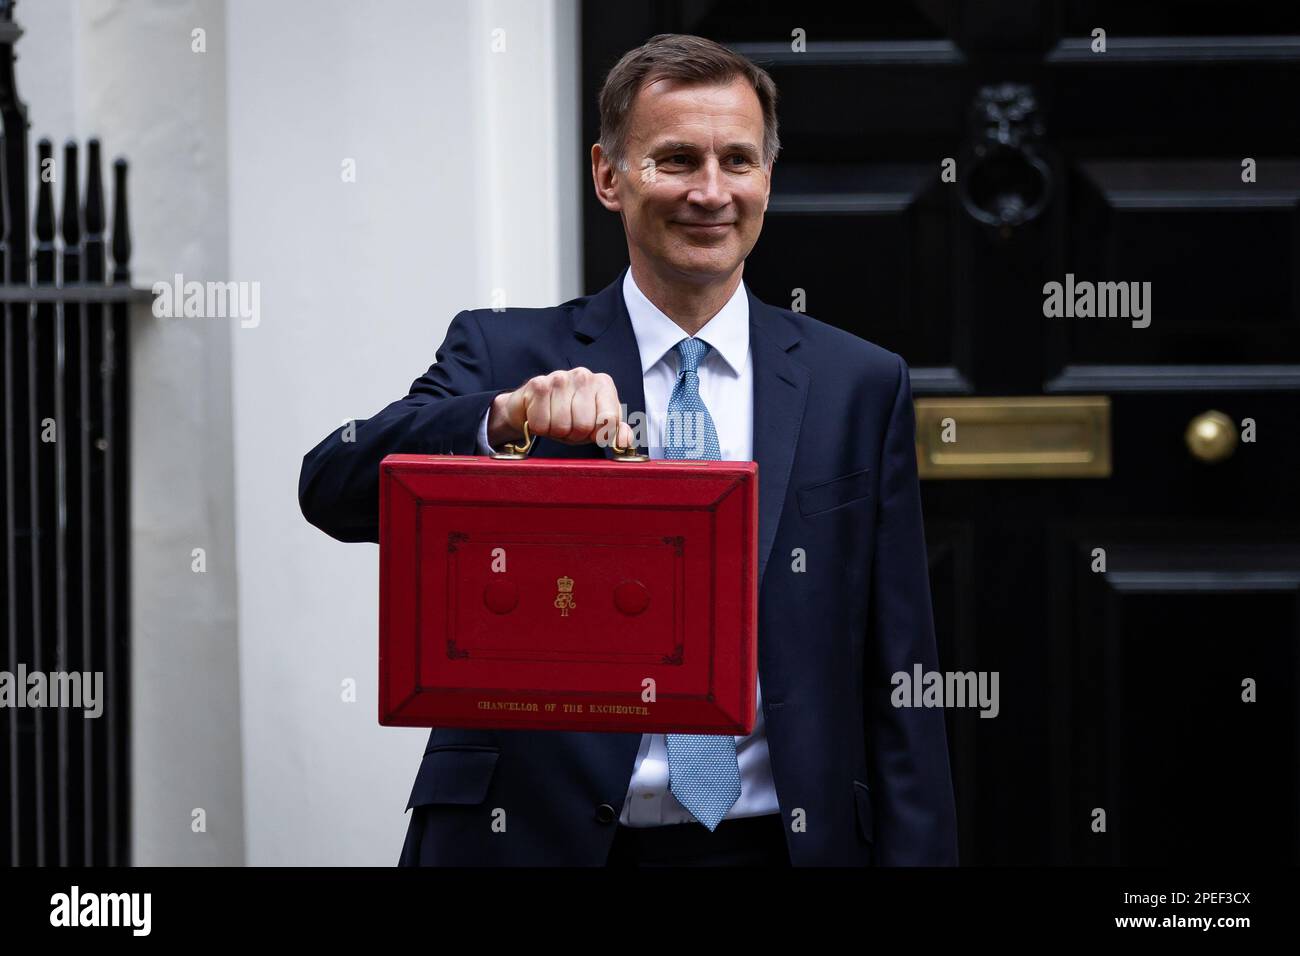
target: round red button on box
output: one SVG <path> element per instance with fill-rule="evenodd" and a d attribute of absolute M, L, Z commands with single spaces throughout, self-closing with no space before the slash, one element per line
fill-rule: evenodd
<path fill-rule="evenodd" d="M 650 599 L 649 591 L 641 582 L 633 580 L 625 580 L 615 587 L 614 594 L 614 603 L 618 610 L 630 616 L 635 616 L 643 612 L 648 606 Z"/>
<path fill-rule="evenodd" d="M 512 612 L 518 604 L 519 598 L 517 586 L 511 581 L 498 578 L 489 583 L 484 590 L 484 602 L 488 609 L 497 614 L 502 615 Z"/>

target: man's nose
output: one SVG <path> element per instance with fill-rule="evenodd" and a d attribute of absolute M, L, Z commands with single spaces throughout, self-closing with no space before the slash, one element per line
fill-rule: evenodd
<path fill-rule="evenodd" d="M 719 208 L 729 203 L 729 191 L 722 175 L 720 165 L 716 157 L 710 156 L 701 166 L 692 189 L 688 195 L 689 202 L 711 209 Z"/>

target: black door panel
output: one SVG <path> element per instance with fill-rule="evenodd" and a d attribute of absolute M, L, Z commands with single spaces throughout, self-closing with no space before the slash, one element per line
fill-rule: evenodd
<path fill-rule="evenodd" d="M 963 861 L 973 863 L 1300 862 L 1300 688 L 1300 511 L 1294 491 L 1300 456 L 1300 7 L 1272 2 L 887 2 L 853 6 L 724 0 L 583 4 L 583 144 L 597 139 L 596 93 L 606 70 L 625 52 L 658 32 L 701 33 L 766 66 L 778 85 L 782 146 L 762 237 L 746 264 L 745 280 L 761 299 L 806 312 L 900 353 L 910 364 L 917 397 L 1101 396 L 1109 399 L 1110 472 L 1104 477 L 935 479 L 922 483 L 936 621 L 944 670 L 999 671 L 1001 710 L 993 720 L 973 709 L 948 712 Z M 1150 284 L 1149 325 L 1134 316 L 1046 316 L 1045 285 L 1069 282 Z M 583 170 L 586 288 L 607 285 L 627 261 L 620 222 L 596 203 Z M 1232 454 L 1214 463 L 1197 456 L 1186 437 L 1192 423 L 1216 423 Z M 944 159 L 956 161 L 956 183 L 940 178 Z M 1096 28 L 1106 30 L 1106 53 L 1092 51 Z M 805 30 L 806 52 L 791 50 L 794 30 Z M 1246 159 L 1254 162 L 1254 182 L 1242 181 Z"/>

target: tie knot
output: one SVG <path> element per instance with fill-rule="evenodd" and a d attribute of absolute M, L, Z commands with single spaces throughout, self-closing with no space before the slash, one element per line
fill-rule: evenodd
<path fill-rule="evenodd" d="M 707 342 L 693 337 L 683 339 L 677 343 L 675 347 L 680 359 L 679 368 L 679 373 L 697 372 L 699 364 L 707 354 L 711 347 Z"/>

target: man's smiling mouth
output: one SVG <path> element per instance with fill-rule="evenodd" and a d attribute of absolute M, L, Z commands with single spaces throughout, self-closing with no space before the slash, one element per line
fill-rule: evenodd
<path fill-rule="evenodd" d="M 691 223 L 674 221 L 674 224 L 686 229 L 703 234 L 721 234 L 734 225 L 734 222 L 712 224 L 704 223 Z"/>

